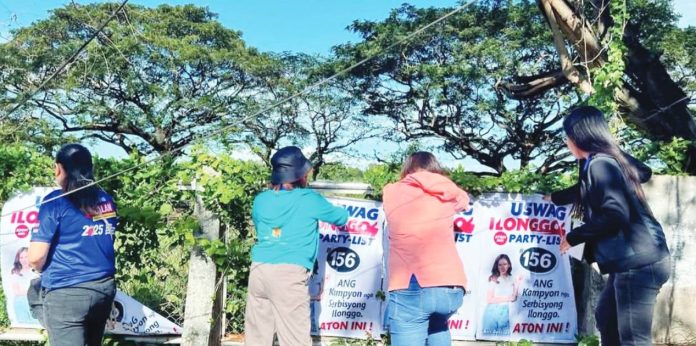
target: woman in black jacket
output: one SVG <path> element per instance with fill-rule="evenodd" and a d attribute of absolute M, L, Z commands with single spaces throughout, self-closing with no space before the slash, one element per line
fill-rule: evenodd
<path fill-rule="evenodd" d="M 563 254 L 572 246 L 585 242 L 585 258 L 590 262 L 597 262 L 601 272 L 610 274 L 595 313 L 603 345 L 651 345 L 651 331 L 653 311 L 656 297 L 661 287 L 669 278 L 670 266 L 669 252 L 663 231 L 647 204 L 640 184 L 649 179 L 651 173 L 648 167 L 622 152 L 612 137 L 602 112 L 593 107 L 581 107 L 573 111 L 564 119 L 563 126 L 567 136 L 566 143 L 573 156 L 581 161 L 580 180 L 578 185 L 551 195 L 552 201 L 557 204 L 574 203 L 575 210 L 583 216 L 584 224 L 568 233 L 561 241 L 560 249 Z"/>

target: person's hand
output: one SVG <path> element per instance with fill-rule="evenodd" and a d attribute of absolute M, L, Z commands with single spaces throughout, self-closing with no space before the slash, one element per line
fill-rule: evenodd
<path fill-rule="evenodd" d="M 519 287 L 522 282 L 523 281 L 527 278 L 523 275 L 521 274 L 517 277 L 516 281 L 516 285 Z"/>
<path fill-rule="evenodd" d="M 565 254 L 571 247 L 571 246 L 568 242 L 565 236 L 563 236 L 561 237 L 560 250 L 561 254 Z"/>

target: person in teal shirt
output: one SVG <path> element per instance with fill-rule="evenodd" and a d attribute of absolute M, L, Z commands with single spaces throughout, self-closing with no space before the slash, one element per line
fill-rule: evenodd
<path fill-rule="evenodd" d="M 256 231 L 256 243 L 251 250 L 252 264 L 250 270 L 245 318 L 245 344 L 257 346 L 272 345 L 275 333 L 281 345 L 311 345 L 308 280 L 317 256 L 319 241 L 318 221 L 322 221 L 340 226 L 346 225 L 348 213 L 344 208 L 333 205 L 318 193 L 306 187 L 312 166 L 298 147 L 290 146 L 278 150 L 272 157 L 271 188 L 256 196 L 252 209 L 252 217 Z"/>

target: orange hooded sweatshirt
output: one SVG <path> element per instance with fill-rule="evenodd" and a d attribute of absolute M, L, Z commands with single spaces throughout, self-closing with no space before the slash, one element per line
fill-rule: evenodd
<path fill-rule="evenodd" d="M 388 262 L 389 282 L 388 291 L 408 288 L 411 275 L 415 275 L 421 287 L 450 286 L 460 286 L 466 288 L 467 280 L 462 263 L 456 250 L 453 231 L 453 218 L 456 212 L 469 209 L 469 196 L 449 179 L 442 175 L 425 171 L 419 171 L 408 175 L 398 182 L 385 186 L 383 196 L 383 205 L 389 228 L 389 257 Z"/>

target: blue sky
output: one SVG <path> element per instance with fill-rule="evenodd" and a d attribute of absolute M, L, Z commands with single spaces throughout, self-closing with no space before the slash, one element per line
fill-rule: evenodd
<path fill-rule="evenodd" d="M 302 0 L 284 1 L 238 0 L 130 0 L 131 3 L 149 6 L 156 6 L 163 3 L 174 4 L 194 3 L 201 6 L 206 6 L 219 15 L 219 20 L 226 26 L 243 32 L 243 37 L 247 43 L 264 51 L 289 51 L 309 53 L 328 54 L 332 46 L 349 41 L 356 41 L 357 37 L 344 29 L 355 19 L 370 19 L 374 20 L 384 18 L 390 10 L 401 5 L 406 0 Z M 27 25 L 36 20 L 47 17 L 49 11 L 54 8 L 64 6 L 70 0 L 0 0 L 0 35 L 6 36 L 9 29 Z M 680 26 L 696 25 L 696 0 L 673 0 L 675 10 L 682 15 Z M 457 0 L 417 0 L 408 2 L 419 7 L 451 7 L 457 4 Z M 95 1 L 75 0 L 82 4 Z"/>
<path fill-rule="evenodd" d="M 128 3 L 150 6 L 155 6 L 166 3 L 172 5 L 193 3 L 208 8 L 219 15 L 219 19 L 225 26 L 242 32 L 244 40 L 249 44 L 264 51 L 290 51 L 314 54 L 328 54 L 332 46 L 350 41 L 356 41 L 357 37 L 345 29 L 353 20 L 360 19 L 376 20 L 386 17 L 391 9 L 400 6 L 405 0 L 303 0 L 281 1 L 239 0 L 132 0 Z M 0 33 L 5 35 L 9 29 L 27 25 L 36 20 L 47 17 L 48 11 L 54 8 L 64 6 L 70 0 L 0 0 Z M 420 0 L 409 2 L 419 7 L 451 7 L 457 4 L 457 0 Z M 95 1 L 76 0 L 81 4 Z"/>

